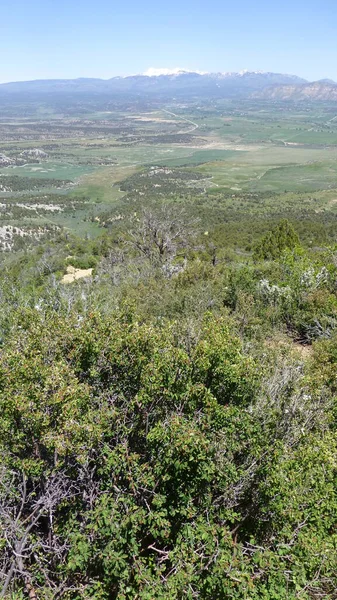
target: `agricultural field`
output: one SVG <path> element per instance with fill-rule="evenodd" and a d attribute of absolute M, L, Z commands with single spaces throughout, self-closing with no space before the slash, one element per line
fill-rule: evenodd
<path fill-rule="evenodd" d="M 250 100 L 241 101 L 217 100 L 209 102 L 203 99 L 168 105 L 158 102 L 122 102 L 114 104 L 105 100 L 84 100 L 80 103 L 41 105 L 33 102 L 26 106 L 3 106 L 0 115 L 0 200 L 2 204 L 1 221 L 31 231 L 48 225 L 83 236 L 95 237 L 109 223 L 115 223 L 116 215 L 130 214 L 150 202 L 177 201 L 184 203 L 192 211 L 201 212 L 203 219 L 212 223 L 218 219 L 235 221 L 236 215 L 241 224 L 254 207 L 269 215 L 287 210 L 285 198 L 295 193 L 292 212 L 298 214 L 305 209 L 313 214 L 334 213 L 337 191 L 337 122 L 336 107 L 329 105 L 299 105 Z M 317 209 L 317 199 L 310 199 L 312 194 L 320 195 Z"/>

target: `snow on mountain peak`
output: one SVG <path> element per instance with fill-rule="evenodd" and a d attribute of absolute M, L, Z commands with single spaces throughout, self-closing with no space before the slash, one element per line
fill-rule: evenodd
<path fill-rule="evenodd" d="M 260 70 L 252 71 L 245 69 L 238 71 L 220 72 L 216 73 L 206 71 L 194 70 L 186 69 L 178 67 L 174 68 L 157 68 L 151 67 L 141 74 L 144 76 L 150 77 L 167 76 L 177 76 L 187 74 L 191 74 L 206 75 L 214 77 L 241 77 L 251 75 L 268 75 L 268 72 Z"/>
<path fill-rule="evenodd" d="M 205 72 L 180 68 L 154 68 L 152 67 L 146 70 L 143 74 L 144 76 L 153 77 L 164 75 L 179 75 L 189 73 L 196 73 L 202 75 L 208 74 Z"/>

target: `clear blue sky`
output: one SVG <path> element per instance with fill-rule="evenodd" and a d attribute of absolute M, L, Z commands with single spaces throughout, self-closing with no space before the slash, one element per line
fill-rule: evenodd
<path fill-rule="evenodd" d="M 337 0 L 207 0 L 172 0 L 166 3 L 156 0 L 0 0 L 0 82 L 41 78 L 108 77 L 143 72 L 151 67 L 178 67 L 208 71 L 264 70 L 297 74 L 313 80 L 327 77 L 337 80 Z"/>

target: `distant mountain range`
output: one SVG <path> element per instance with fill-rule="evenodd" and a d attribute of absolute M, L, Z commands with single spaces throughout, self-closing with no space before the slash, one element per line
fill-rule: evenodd
<path fill-rule="evenodd" d="M 276 100 L 337 100 L 337 83 L 327 80 L 311 83 L 299 77 L 291 75 L 259 71 L 253 72 L 244 71 L 237 73 L 205 73 L 174 69 L 149 69 L 145 74 L 122 77 L 114 77 L 107 80 L 90 78 L 47 80 L 40 80 L 0 84 L 0 95 L 24 94 L 28 95 L 45 94 L 77 94 L 81 93 L 100 94 L 119 94 L 176 97 L 248 97 Z"/>

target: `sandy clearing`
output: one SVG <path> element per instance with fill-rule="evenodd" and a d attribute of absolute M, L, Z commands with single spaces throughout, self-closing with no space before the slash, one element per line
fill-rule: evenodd
<path fill-rule="evenodd" d="M 92 268 L 86 269 L 77 269 L 70 265 L 67 268 L 67 272 L 63 277 L 61 281 L 61 283 L 68 284 L 68 283 L 72 283 L 77 280 L 83 278 L 87 277 L 91 277 L 93 269 Z"/>
<path fill-rule="evenodd" d="M 146 122 L 150 122 L 169 123 L 175 123 L 178 121 L 171 119 L 167 119 L 156 117 L 152 117 L 132 116 L 128 116 L 130 117 L 126 117 L 129 119 Z"/>
<path fill-rule="evenodd" d="M 313 353 L 313 347 L 310 345 L 305 345 L 295 341 L 293 341 L 289 338 L 285 336 L 277 334 L 275 338 L 266 340 L 265 345 L 272 350 L 275 350 L 287 352 L 295 352 L 300 359 L 304 361 L 310 359 Z"/>
<path fill-rule="evenodd" d="M 240 144 L 233 142 L 227 142 L 219 140 L 215 140 L 209 141 L 209 138 L 199 137 L 201 139 L 205 142 L 202 146 L 202 149 L 218 149 L 236 151 L 252 152 L 253 151 L 265 150 L 265 147 L 261 145 L 256 145 L 252 144 L 248 145 L 244 144 Z M 199 146 L 186 145 L 186 147 L 195 148 L 199 149 Z"/>
<path fill-rule="evenodd" d="M 333 205 L 337 204 L 337 198 L 333 199 L 332 199 L 329 201 L 327 206 L 330 207 L 335 206 Z"/>
<path fill-rule="evenodd" d="M 310 345 L 306 345 L 295 342 L 294 343 L 294 347 L 297 353 L 299 353 L 302 359 L 307 359 L 311 357 L 313 353 L 313 347 Z"/>

